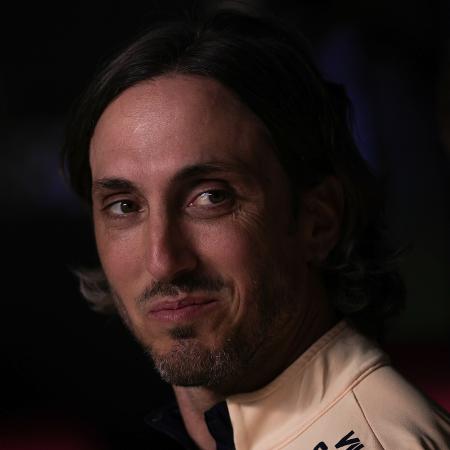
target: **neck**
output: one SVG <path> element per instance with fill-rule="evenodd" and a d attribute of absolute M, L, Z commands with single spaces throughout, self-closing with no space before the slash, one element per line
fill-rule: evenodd
<path fill-rule="evenodd" d="M 204 416 L 205 412 L 224 399 L 216 394 L 204 388 L 198 387 L 191 387 L 173 386 L 174 391 L 185 426 L 190 436 L 201 450 L 216 450 L 216 443 L 209 431 Z"/>

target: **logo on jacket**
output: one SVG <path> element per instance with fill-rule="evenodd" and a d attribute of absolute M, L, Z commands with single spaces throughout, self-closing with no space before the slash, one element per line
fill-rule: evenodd
<path fill-rule="evenodd" d="M 334 448 L 338 449 L 349 450 L 359 450 L 365 447 L 361 442 L 356 436 L 352 437 L 354 434 L 353 430 L 347 434 L 343 437 L 335 444 Z M 330 448 L 322 441 L 315 446 L 313 450 L 327 450 Z"/>

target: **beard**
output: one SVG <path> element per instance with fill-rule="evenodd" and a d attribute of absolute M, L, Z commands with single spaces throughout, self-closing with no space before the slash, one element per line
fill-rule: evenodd
<path fill-rule="evenodd" d="M 241 371 L 243 364 L 247 359 L 247 353 L 242 346 L 242 340 L 236 335 L 227 337 L 224 343 L 220 348 L 212 349 L 203 344 L 197 337 L 195 326 L 177 327 L 170 331 L 174 344 L 169 352 L 159 353 L 151 347 L 147 347 L 146 349 L 162 379 L 173 385 L 182 386 L 200 386 L 215 389 L 228 383 L 230 379 L 235 379 Z"/>
<path fill-rule="evenodd" d="M 234 391 L 236 386 L 245 374 L 258 369 L 254 364 L 255 355 L 260 355 L 266 345 L 270 345 L 271 337 L 276 335 L 293 311 L 286 305 L 292 302 L 293 297 L 286 274 L 272 267 L 259 267 L 251 278 L 251 290 L 246 294 L 245 303 L 254 305 L 250 320 L 243 320 L 240 325 L 230 330 L 227 336 L 223 337 L 220 347 L 211 349 L 201 341 L 196 325 L 175 326 L 168 331 L 173 344 L 169 351 L 160 352 L 153 346 L 147 344 L 143 333 L 133 327 L 123 303 L 118 295 L 114 295 L 117 308 L 123 320 L 150 357 L 162 379 L 172 385 L 190 387 L 205 387 L 218 392 L 227 393 Z M 158 295 L 173 295 L 198 291 L 217 292 L 227 291 L 231 299 L 235 290 L 221 279 L 192 275 L 184 275 L 183 279 L 173 280 L 169 283 L 157 282 L 136 299 L 136 305 L 144 305 L 149 298 Z"/>

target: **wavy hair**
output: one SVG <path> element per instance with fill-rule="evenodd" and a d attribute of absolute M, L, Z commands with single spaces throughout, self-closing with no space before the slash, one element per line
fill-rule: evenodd
<path fill-rule="evenodd" d="M 298 32 L 273 19 L 224 9 L 203 20 L 184 19 L 155 25 L 123 50 L 97 74 L 74 111 L 67 130 L 62 158 L 67 178 L 74 189 L 86 202 L 91 202 L 91 174 L 89 164 L 89 145 L 96 123 L 107 106 L 126 89 L 140 82 L 171 73 L 198 75 L 215 79 L 227 87 L 262 120 L 275 145 L 277 156 L 290 180 L 292 192 L 296 198 L 301 191 L 318 185 L 326 176 L 335 175 L 342 183 L 345 199 L 343 230 L 339 241 L 321 268 L 324 282 L 335 309 L 365 332 L 375 335 L 379 332 L 386 318 L 399 310 L 404 300 L 404 286 L 396 267 L 398 252 L 392 251 L 387 244 L 383 216 L 383 199 L 376 179 L 359 153 L 353 138 L 350 123 L 350 106 L 344 88 L 323 79 L 315 67 L 304 40 Z M 83 294 L 98 311 L 114 311 L 114 303 L 104 273 L 100 270 L 78 272 Z"/>

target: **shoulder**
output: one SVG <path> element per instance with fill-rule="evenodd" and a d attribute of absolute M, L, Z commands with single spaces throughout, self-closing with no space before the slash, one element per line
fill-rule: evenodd
<path fill-rule="evenodd" d="M 425 398 L 418 390 L 411 385 L 397 372 L 391 366 L 383 366 L 372 372 L 356 385 L 352 389 L 355 400 L 368 425 L 384 449 L 450 449 L 450 418 L 445 412 Z"/>

